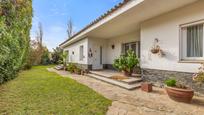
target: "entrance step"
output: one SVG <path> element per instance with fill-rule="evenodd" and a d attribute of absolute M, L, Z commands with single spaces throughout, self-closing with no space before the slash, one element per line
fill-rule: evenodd
<path fill-rule="evenodd" d="M 121 76 L 124 74 L 120 74 L 117 72 L 111 71 L 111 72 L 97 71 L 90 71 L 90 73 L 95 75 L 107 78 L 111 79 L 112 76 L 117 76 L 117 75 Z M 141 76 L 140 74 L 133 74 L 133 77 L 129 77 L 128 79 L 126 79 L 121 80 L 119 81 L 127 84 L 132 84 L 137 83 L 142 81 Z"/>
<path fill-rule="evenodd" d="M 108 78 L 109 77 L 105 77 L 98 75 L 90 73 L 88 74 L 87 75 L 87 76 L 100 80 L 111 84 L 114 85 L 118 86 L 125 89 L 132 90 L 138 88 L 140 88 L 141 84 L 139 81 L 135 82 L 134 80 L 128 80 L 120 81 Z M 131 84 L 129 84 L 130 81 Z"/>
<path fill-rule="evenodd" d="M 140 78 L 130 78 L 128 79 L 124 79 L 120 81 L 128 84 L 132 84 L 137 83 L 142 81 L 142 79 Z"/>

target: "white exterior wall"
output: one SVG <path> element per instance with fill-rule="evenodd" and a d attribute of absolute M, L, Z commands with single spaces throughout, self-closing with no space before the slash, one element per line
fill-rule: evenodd
<path fill-rule="evenodd" d="M 88 59 L 88 63 L 90 66 L 91 64 L 94 69 L 96 68 L 97 69 L 102 69 L 103 67 L 103 65 L 102 64 L 106 64 L 107 55 L 106 57 L 107 51 L 106 53 L 107 49 L 107 41 L 106 39 L 94 38 L 89 38 L 88 41 L 89 41 L 88 44 L 88 52 L 91 48 L 92 53 L 92 57 L 89 57 Z M 101 65 L 100 62 L 100 47 L 102 47 L 102 63 Z"/>
<path fill-rule="evenodd" d="M 99 51 L 100 46 L 102 46 L 103 50 L 102 55 L 103 55 L 102 59 L 103 64 L 113 64 L 114 59 L 118 58 L 121 54 L 122 46 L 122 44 L 131 42 L 140 41 L 140 30 L 133 32 L 126 35 L 121 36 L 113 38 L 106 39 L 94 38 L 89 38 L 88 41 L 88 51 L 91 48 L 93 55 L 93 57 L 89 58 L 88 59 L 88 64 L 94 64 L 95 62 L 93 61 L 97 61 L 96 63 L 99 63 L 100 59 L 99 58 L 99 54 L 97 54 Z M 112 49 L 112 45 L 116 46 L 114 47 L 116 48 Z"/>
<path fill-rule="evenodd" d="M 64 49 L 66 52 L 68 49 L 69 53 L 69 57 L 67 58 L 69 58 L 69 62 L 83 64 L 87 64 L 88 62 L 88 52 L 87 54 L 88 50 L 88 39 L 86 38 L 84 39 L 83 39 L 79 41 L 72 44 L 65 48 Z M 80 60 L 80 56 L 79 51 L 80 53 L 80 46 L 83 45 L 84 49 L 83 56 L 84 54 L 84 59 L 82 60 Z M 74 54 L 71 53 L 74 52 Z"/>
<path fill-rule="evenodd" d="M 185 7 L 176 10 L 168 13 L 164 15 L 160 16 L 144 22 L 141 26 L 141 67 L 144 68 L 154 69 L 167 70 L 173 71 L 192 72 L 196 72 L 200 66 L 200 64 L 196 63 L 179 63 L 179 25 L 186 23 L 187 23 L 204 19 L 204 0 L 200 1 Z M 166 56 L 162 57 L 162 58 L 157 55 L 150 54 L 150 50 L 153 45 L 154 39 L 156 38 L 160 39 L 159 40 L 159 44 L 163 51 L 165 52 Z"/>
<path fill-rule="evenodd" d="M 122 44 L 131 42 L 140 41 L 140 32 L 138 29 L 138 31 L 125 35 L 113 38 L 108 39 L 107 42 L 107 57 L 106 61 L 107 63 L 105 64 L 113 64 L 114 59 L 118 58 L 121 54 L 122 46 Z M 111 46 L 114 45 L 115 47 L 113 50 Z"/>

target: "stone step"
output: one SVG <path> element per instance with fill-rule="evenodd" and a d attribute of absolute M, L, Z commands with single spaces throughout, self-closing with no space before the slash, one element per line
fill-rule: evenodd
<path fill-rule="evenodd" d="M 93 74 L 87 74 L 88 77 L 90 77 L 103 81 L 111 84 L 114 85 L 118 86 L 125 89 L 132 90 L 138 88 L 140 88 L 141 84 L 138 82 L 139 83 L 129 84 L 115 80 L 108 78 Z"/>
<path fill-rule="evenodd" d="M 132 76 L 134 77 L 138 77 L 136 78 L 141 77 L 141 74 L 134 74 L 133 72 Z"/>
<path fill-rule="evenodd" d="M 90 71 L 91 74 L 93 74 L 101 76 L 111 78 L 109 77 L 119 74 L 117 73 L 106 73 L 95 71 Z M 141 76 L 141 74 L 134 74 L 133 72 L 132 77 L 135 78 L 140 78 Z M 121 75 L 123 75 L 122 73 Z"/>
<path fill-rule="evenodd" d="M 125 83 L 128 84 L 133 84 L 139 82 L 143 81 L 142 80 L 140 77 L 140 74 L 133 74 L 133 77 L 130 77 L 127 79 L 120 80 L 120 81 Z M 107 78 L 110 78 L 110 80 L 112 76 L 117 75 L 117 72 L 116 74 L 112 74 L 108 73 L 110 74 L 107 73 L 103 74 L 105 73 L 94 71 L 90 71 L 90 73 L 95 75 Z"/>
<path fill-rule="evenodd" d="M 91 74 L 97 75 L 102 77 L 111 78 L 112 74 L 108 73 L 109 74 L 105 73 L 105 74 L 100 72 L 94 71 L 90 71 Z"/>
<path fill-rule="evenodd" d="M 142 79 L 140 78 L 130 78 L 121 80 L 123 82 L 128 84 L 132 84 L 137 83 L 142 81 Z"/>

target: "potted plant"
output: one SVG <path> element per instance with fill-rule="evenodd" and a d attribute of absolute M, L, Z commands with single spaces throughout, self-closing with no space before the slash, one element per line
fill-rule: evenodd
<path fill-rule="evenodd" d="M 152 92 L 152 83 L 144 82 L 142 83 L 141 84 L 141 90 L 147 92 Z"/>
<path fill-rule="evenodd" d="M 167 93 L 170 98 L 176 101 L 181 102 L 190 103 L 194 95 L 194 91 L 190 88 L 189 88 L 184 85 L 177 83 L 178 82 L 174 79 L 169 79 L 165 81 L 166 86 L 165 88 Z"/>
<path fill-rule="evenodd" d="M 193 80 L 197 82 L 198 82 L 201 86 L 203 82 L 204 84 L 204 63 L 202 63 L 200 68 L 199 69 L 198 73 L 194 74 L 193 76 Z"/>
<path fill-rule="evenodd" d="M 159 42 L 160 41 L 156 38 L 154 41 L 154 44 L 150 51 L 151 51 L 152 54 L 157 54 L 161 57 L 163 57 L 165 54 L 158 44 Z"/>
<path fill-rule="evenodd" d="M 151 51 L 154 55 L 155 54 L 159 53 L 161 49 L 160 48 L 157 44 L 156 46 L 152 47 Z"/>
<path fill-rule="evenodd" d="M 132 50 L 128 50 L 127 55 L 122 55 L 117 59 L 114 60 L 114 62 L 113 66 L 120 71 L 121 71 L 123 72 L 125 76 L 131 76 L 133 72 L 133 69 L 138 65 L 139 61 L 136 55 Z"/>
<path fill-rule="evenodd" d="M 124 55 L 121 55 L 119 58 L 114 60 L 114 65 L 113 63 L 114 68 L 118 69 L 118 70 L 123 72 L 124 74 L 128 74 L 128 72 L 126 70 L 126 64 L 127 66 L 126 62 L 127 63 Z"/>

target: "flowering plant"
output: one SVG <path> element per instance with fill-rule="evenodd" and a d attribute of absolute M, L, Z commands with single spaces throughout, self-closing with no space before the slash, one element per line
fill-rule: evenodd
<path fill-rule="evenodd" d="M 197 82 L 202 83 L 204 82 L 204 62 L 203 64 L 202 62 L 201 67 L 199 67 L 199 72 L 195 74 L 193 74 L 193 80 Z"/>

